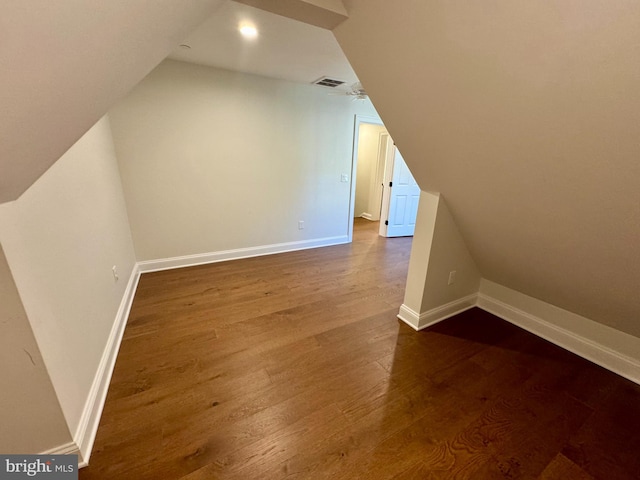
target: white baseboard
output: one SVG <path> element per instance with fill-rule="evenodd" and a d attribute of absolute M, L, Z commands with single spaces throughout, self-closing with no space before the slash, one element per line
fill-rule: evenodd
<path fill-rule="evenodd" d="M 320 247 L 349 243 L 348 235 L 340 236 L 268 245 L 222 251 L 159 259 L 138 262 L 140 273 L 145 273 L 193 266 L 224 261 L 281 253 Z"/>
<path fill-rule="evenodd" d="M 97 431 L 119 349 L 140 276 L 139 267 L 135 265 L 130 277 L 107 342 L 78 426 L 74 436 L 74 447 L 79 455 L 80 467 L 87 466 Z"/>
<path fill-rule="evenodd" d="M 83 468 L 89 465 L 83 459 L 80 449 L 76 442 L 69 442 L 69 443 L 62 445 L 46 451 L 40 453 L 40 455 L 77 455 L 78 459 L 78 468 Z"/>
<path fill-rule="evenodd" d="M 75 442 L 69 442 L 69 443 L 62 445 L 46 451 L 40 453 L 40 455 L 78 455 L 81 462 L 81 457 L 80 450 L 78 446 Z"/>
<path fill-rule="evenodd" d="M 477 306 L 482 309 L 586 359 L 611 371 L 635 383 L 640 385 L 640 338 L 635 337 L 559 308 L 511 290 L 514 295 L 509 295 L 509 303 L 484 293 L 479 293 Z M 536 310 L 544 311 L 546 318 L 539 317 Z M 521 302 L 518 301 L 519 297 L 528 297 Z"/>
<path fill-rule="evenodd" d="M 369 213 L 365 212 L 361 214 L 361 218 L 372 221 L 371 220 L 373 219 L 373 215 Z"/>
<path fill-rule="evenodd" d="M 400 306 L 399 314 L 398 312 L 397 317 L 401 320 L 416 331 L 420 329 L 418 328 L 419 322 L 419 313 L 404 304 Z"/>
<path fill-rule="evenodd" d="M 481 283 L 480 292 L 430 310 L 426 312 L 418 313 L 403 304 L 398 314 L 398 318 L 416 330 L 421 330 L 475 306 L 511 323 L 625 378 L 640 385 L 640 338 L 633 336 L 526 295 L 483 279 Z"/>
<path fill-rule="evenodd" d="M 418 331 L 426 328 L 453 316 L 463 312 L 475 306 L 477 294 L 471 294 L 471 295 L 455 300 L 446 304 L 421 313 L 416 312 L 404 304 L 400 308 L 398 318 L 413 328 Z"/>

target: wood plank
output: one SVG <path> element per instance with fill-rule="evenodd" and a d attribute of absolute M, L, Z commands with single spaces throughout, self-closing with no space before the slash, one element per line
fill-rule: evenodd
<path fill-rule="evenodd" d="M 89 467 L 80 471 L 80 479 L 312 479 L 438 479 L 442 478 L 629 479 L 640 479 L 640 387 L 475 308 L 418 333 L 395 318 L 402 299 L 412 239 L 377 237 L 377 224 L 360 219 L 355 224 L 353 244 L 220 263 L 143 275 L 125 332 Z"/>
<path fill-rule="evenodd" d="M 593 480 L 593 477 L 591 476 L 582 469 L 568 459 L 563 454 L 558 454 L 549 464 L 538 478 L 538 480 L 565 480 L 569 479 L 574 480 Z"/>

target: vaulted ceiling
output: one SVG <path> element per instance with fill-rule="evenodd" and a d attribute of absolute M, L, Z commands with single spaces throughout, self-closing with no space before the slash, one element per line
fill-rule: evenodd
<path fill-rule="evenodd" d="M 226 1 L 208 18 L 182 41 L 182 47 L 178 46 L 170 55 L 171 59 L 302 83 L 311 83 L 324 75 L 344 81 L 346 86 L 353 84 L 357 78 L 331 31 L 326 29 L 233 1 Z M 252 25 L 259 31 L 257 37 L 252 39 L 243 38 L 238 31 L 239 25 Z"/>
<path fill-rule="evenodd" d="M 192 0 L 181 2 L 158 0 L 147 2 L 133 2 L 125 0 L 97 1 L 6 0 L 0 7 L 0 88 L 3 93 L 0 102 L 0 203 L 16 199 L 101 117 L 122 96 L 162 60 L 205 18 L 222 4 L 223 0 Z"/>

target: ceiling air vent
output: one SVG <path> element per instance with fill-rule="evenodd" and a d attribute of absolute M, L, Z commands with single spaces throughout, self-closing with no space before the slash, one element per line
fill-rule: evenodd
<path fill-rule="evenodd" d="M 317 80 L 311 83 L 313 83 L 313 84 L 327 87 L 334 88 L 341 85 L 345 83 L 345 82 L 340 80 L 334 79 L 327 77 L 322 77 Z"/>

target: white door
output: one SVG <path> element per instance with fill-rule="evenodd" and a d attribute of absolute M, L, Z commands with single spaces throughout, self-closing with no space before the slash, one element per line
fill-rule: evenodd
<path fill-rule="evenodd" d="M 417 213 L 418 203 L 420 195 L 420 188 L 411 173 L 400 153 L 398 149 L 394 147 L 393 171 L 389 191 L 389 203 L 386 228 L 386 237 L 412 236 L 414 232 Z"/>

